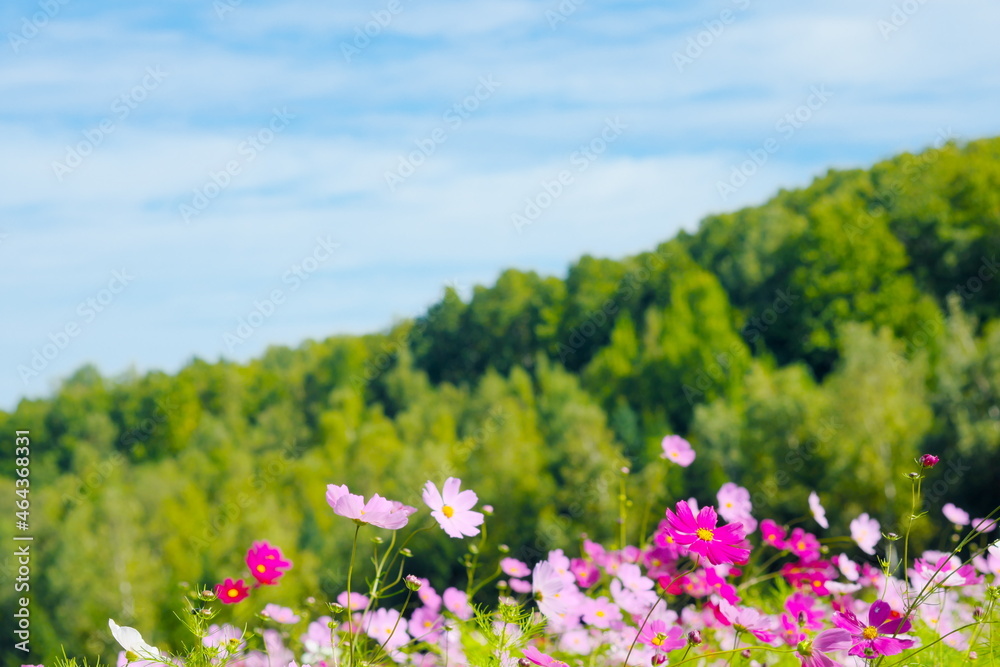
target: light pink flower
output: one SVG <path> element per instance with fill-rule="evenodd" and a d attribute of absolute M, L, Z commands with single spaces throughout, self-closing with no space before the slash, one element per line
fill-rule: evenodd
<path fill-rule="evenodd" d="M 287 624 L 293 624 L 298 622 L 300 618 L 292 609 L 269 603 L 264 608 L 260 614 L 278 623 Z"/>
<path fill-rule="evenodd" d="M 989 533 L 996 529 L 998 523 L 998 519 L 984 518 L 976 518 L 972 520 L 971 525 L 973 529 L 981 533 Z"/>
<path fill-rule="evenodd" d="M 367 503 L 361 495 L 350 493 L 346 485 L 331 485 L 327 486 L 326 500 L 336 514 L 349 518 L 360 524 L 368 524 L 394 530 L 404 527 L 408 522 L 409 516 L 416 512 L 416 508 L 405 505 L 397 501 L 391 501 L 375 493 Z"/>
<path fill-rule="evenodd" d="M 870 518 L 866 512 L 850 522 L 851 537 L 866 554 L 875 555 L 875 546 L 879 541 L 881 536 L 880 531 L 880 524 L 875 518 Z"/>
<path fill-rule="evenodd" d="M 480 531 L 477 527 L 484 522 L 484 514 L 471 510 L 478 500 L 476 493 L 471 490 L 460 491 L 461 480 L 450 476 L 443 485 L 443 493 L 439 492 L 436 486 L 430 480 L 426 484 L 422 496 L 424 501 L 432 510 L 432 516 L 436 519 L 443 530 L 452 538 L 459 538 L 478 535 Z"/>
<path fill-rule="evenodd" d="M 514 577 L 522 578 L 531 574 L 531 571 L 525 563 L 514 558 L 508 557 L 500 560 L 500 565 L 503 572 L 509 576 Z"/>
<path fill-rule="evenodd" d="M 970 517 L 968 513 L 951 503 L 947 503 L 942 508 L 942 512 L 947 519 L 952 523 L 956 525 L 963 526 L 969 525 L 970 521 Z"/>
<path fill-rule="evenodd" d="M 689 467 L 696 457 L 696 454 L 688 441 L 681 437 L 676 435 L 669 435 L 663 438 L 661 445 L 663 449 L 662 457 L 683 467 Z"/>

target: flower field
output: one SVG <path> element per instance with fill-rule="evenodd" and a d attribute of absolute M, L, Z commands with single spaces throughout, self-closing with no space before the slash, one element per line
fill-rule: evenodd
<path fill-rule="evenodd" d="M 259 540 L 246 553 L 247 573 L 188 591 L 184 617 L 193 635 L 189 647 L 152 647 L 138 630 L 109 621 L 109 629 L 121 647 L 119 666 L 345 667 L 379 664 L 435 666 L 488 665 L 751 665 L 858 666 L 995 664 L 1000 654 L 997 605 L 1000 600 L 1000 541 L 995 538 L 999 508 L 986 517 L 973 517 L 950 503 L 942 510 L 954 533 L 939 537 L 951 548 L 911 553 L 909 528 L 925 518 L 921 492 L 924 481 L 934 476 L 939 458 L 928 454 L 917 459 L 907 479 L 912 500 L 904 534 L 886 533 L 866 512 L 850 521 L 851 536 L 829 535 L 824 499 L 814 492 L 803 500 L 803 517 L 785 526 L 755 514 L 748 490 L 730 481 L 719 488 L 714 505 L 699 506 L 695 499 L 681 499 L 663 510 L 662 518 L 643 544 L 601 545 L 581 536 L 579 554 L 553 550 L 533 564 L 509 556 L 510 546 L 490 543 L 490 521 L 503 521 L 456 477 L 448 478 L 440 489 L 430 480 L 421 493 L 426 510 L 376 495 L 366 499 L 343 485 L 330 484 L 325 495 L 332 513 L 356 524 L 346 587 L 334 600 L 303 599 L 300 609 L 260 603 L 268 588 L 295 574 L 295 568 L 278 547 Z M 438 590 L 428 581 L 407 573 L 410 537 L 427 530 L 443 530 L 450 538 L 467 541 L 466 581 Z M 697 454 L 684 439 L 670 435 L 662 440 L 664 465 L 687 467 Z M 375 577 L 359 582 L 354 571 L 360 559 L 371 560 Z M 629 470 L 622 469 L 622 499 L 627 500 Z M 62 659 L 59 665 L 79 665 L 77 659 Z"/>

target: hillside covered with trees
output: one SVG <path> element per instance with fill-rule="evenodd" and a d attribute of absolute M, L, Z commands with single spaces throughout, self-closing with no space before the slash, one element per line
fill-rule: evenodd
<path fill-rule="evenodd" d="M 804 515 L 810 489 L 837 504 L 837 518 L 868 512 L 891 531 L 908 511 L 910 498 L 897 495 L 900 477 L 923 451 L 940 455 L 944 471 L 925 491 L 932 512 L 914 542 L 936 548 L 931 527 L 948 501 L 982 517 L 998 503 L 1000 478 L 1000 138 L 897 156 L 866 170 L 830 171 L 802 190 L 780 192 L 764 205 L 706 218 L 694 234 L 683 233 L 647 252 L 622 259 L 581 257 L 562 278 L 511 269 L 464 300 L 451 289 L 424 314 L 381 333 L 308 341 L 294 349 L 276 347 L 249 364 L 192 362 L 174 376 L 158 372 L 107 378 L 91 367 L 81 368 L 50 398 L 22 401 L 13 413 L 0 412 L 0 430 L 31 429 L 34 535 L 32 627 L 41 650 L 57 654 L 60 645 L 112 657 L 117 651 L 107 631 L 107 619 L 148 630 L 152 642 L 179 642 L 179 583 L 214 584 L 239 567 L 250 543 L 264 539 L 281 546 L 296 568 L 268 600 L 293 606 L 310 596 L 326 600 L 343 591 L 353 527 L 334 517 L 324 497 L 326 485 L 346 483 L 359 494 L 377 492 L 419 507 L 422 483 L 459 475 L 499 517 L 490 534 L 528 563 L 557 546 L 575 552 L 584 524 L 594 539 L 614 540 L 623 466 L 631 499 L 629 539 L 639 541 L 657 524 L 668 501 L 692 496 L 709 501 L 722 481 L 735 480 L 750 490 L 755 510 L 786 521 Z M 412 561 L 412 571 L 441 583 L 458 574 L 460 548 L 438 531 L 420 535 L 413 551 L 445 557 Z M 700 455 L 683 476 L 659 464 L 661 438 L 673 432 L 689 439 Z M 15 607 L 15 558 L 0 555 L 0 612 L 9 617 Z M 13 497 L 13 457 L 2 459 L 4 497 Z M 0 534 L 10 545 L 12 526 L 4 522 Z"/>

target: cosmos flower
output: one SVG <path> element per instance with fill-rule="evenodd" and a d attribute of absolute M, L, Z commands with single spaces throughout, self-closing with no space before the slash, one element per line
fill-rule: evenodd
<path fill-rule="evenodd" d="M 432 515 L 446 533 L 453 538 L 459 538 L 478 535 L 480 531 L 477 527 L 483 523 L 484 515 L 471 509 L 479 499 L 473 490 L 460 491 L 461 480 L 450 476 L 443 485 L 443 493 L 439 492 L 436 486 L 430 480 L 426 484 L 422 496 L 425 503 L 433 510 Z"/>
<path fill-rule="evenodd" d="M 952 523 L 958 526 L 967 526 L 970 522 L 970 516 L 969 514 L 952 503 L 947 503 L 942 508 L 942 512 L 947 519 Z"/>
<path fill-rule="evenodd" d="M 326 500 L 336 514 L 349 518 L 360 524 L 368 524 L 383 528 L 395 530 L 404 527 L 408 522 L 409 516 L 418 510 L 413 507 L 407 506 L 397 501 L 391 501 L 375 493 L 367 503 L 361 495 L 350 493 L 346 485 L 331 485 L 327 486 Z"/>
<path fill-rule="evenodd" d="M 120 644 L 127 654 L 130 653 L 135 655 L 140 658 L 152 658 L 161 656 L 158 648 L 152 646 L 145 642 L 138 631 L 133 628 L 126 626 L 119 626 L 113 619 L 109 619 L 109 627 L 114 638 Z"/>
<path fill-rule="evenodd" d="M 681 437 L 676 435 L 669 435 L 662 439 L 661 445 L 663 449 L 662 457 L 683 467 L 689 467 L 696 457 L 696 454 L 688 441 Z"/>
<path fill-rule="evenodd" d="M 715 509 L 710 506 L 701 509 L 697 516 L 694 515 L 689 504 L 684 500 L 676 503 L 676 512 L 666 509 L 666 517 L 670 534 L 677 544 L 687 547 L 690 551 L 705 557 L 714 565 L 726 563 L 745 563 L 749 558 L 749 549 L 744 546 L 744 527 L 736 523 L 717 526 L 718 519 Z"/>
<path fill-rule="evenodd" d="M 852 644 L 848 654 L 869 659 L 881 656 L 895 655 L 915 645 L 915 640 L 894 636 L 908 631 L 912 625 L 907 618 L 892 618 L 892 611 L 889 604 L 881 600 L 877 600 L 870 606 L 866 623 L 862 623 L 851 611 L 835 612 L 832 621 L 837 627 L 849 632 Z"/>
<path fill-rule="evenodd" d="M 818 494 L 813 490 L 810 494 L 808 499 L 809 507 L 814 519 L 819 525 L 825 529 L 829 529 L 829 524 L 826 515 L 825 509 L 820 502 Z"/>
<path fill-rule="evenodd" d="M 875 546 L 878 542 L 881 536 L 880 531 L 880 523 L 875 519 L 870 517 L 866 512 L 850 522 L 851 537 L 866 554 L 875 555 Z"/>
<path fill-rule="evenodd" d="M 269 603 L 264 608 L 260 614 L 278 623 L 287 624 L 293 624 L 298 622 L 300 618 L 292 609 Z"/>
<path fill-rule="evenodd" d="M 834 661 L 826 655 L 827 652 L 843 650 L 848 648 L 851 644 L 851 636 L 849 632 L 838 628 L 832 628 L 819 633 L 814 640 L 801 642 L 797 648 L 797 652 L 800 658 L 802 667 L 841 667 L 841 663 Z"/>
<path fill-rule="evenodd" d="M 638 642 L 650 647 L 658 653 L 665 653 L 686 646 L 687 640 L 683 628 L 677 625 L 668 628 L 667 623 L 659 618 L 648 623 L 638 635 Z"/>
<path fill-rule="evenodd" d="M 223 583 L 216 585 L 215 591 L 220 602 L 227 604 L 234 604 L 246 599 L 249 595 L 249 589 L 243 579 L 235 580 L 228 578 Z"/>
<path fill-rule="evenodd" d="M 567 611 L 568 606 L 565 600 L 560 598 L 560 594 L 567 585 L 549 561 L 541 561 L 535 565 L 532 575 L 532 593 L 542 614 L 551 619 Z"/>
<path fill-rule="evenodd" d="M 267 585 L 275 585 L 277 581 L 292 565 L 291 561 L 285 559 L 280 549 L 272 546 L 267 541 L 255 542 L 246 555 L 246 563 L 251 573 L 260 584 Z"/>

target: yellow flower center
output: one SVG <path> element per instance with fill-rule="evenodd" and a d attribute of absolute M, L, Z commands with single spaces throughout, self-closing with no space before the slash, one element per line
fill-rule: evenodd
<path fill-rule="evenodd" d="M 602 610 L 598 610 L 595 614 L 596 617 L 602 618 L 605 616 L 605 612 Z"/>
<path fill-rule="evenodd" d="M 703 528 L 699 528 L 696 532 L 697 538 L 704 541 L 710 541 L 714 539 L 714 535 L 713 531 Z"/>
<path fill-rule="evenodd" d="M 804 542 L 802 541 L 801 541 L 797 543 L 797 549 L 801 551 L 801 550 L 805 550 L 806 546 Z"/>
<path fill-rule="evenodd" d="M 675 451 L 676 452 L 672 452 L 671 455 L 675 459 L 679 457 L 679 453 Z"/>
<path fill-rule="evenodd" d="M 665 633 L 658 633 L 651 639 L 651 643 L 655 646 L 660 646 L 664 644 L 666 637 L 667 637 Z"/>
<path fill-rule="evenodd" d="M 266 567 L 262 564 L 258 564 L 256 568 L 259 573 L 262 573 L 266 571 Z"/>
<path fill-rule="evenodd" d="M 442 513 L 448 518 L 452 518 L 454 514 L 454 509 L 448 505 L 444 505 L 442 508 Z"/>
<path fill-rule="evenodd" d="M 236 597 L 239 595 L 239 591 L 237 589 L 233 588 L 229 589 L 228 593 L 227 593 L 229 597 L 234 598 L 232 597 Z"/>
<path fill-rule="evenodd" d="M 866 640 L 872 640 L 878 637 L 878 630 L 873 626 L 868 626 L 863 630 L 862 635 Z"/>

